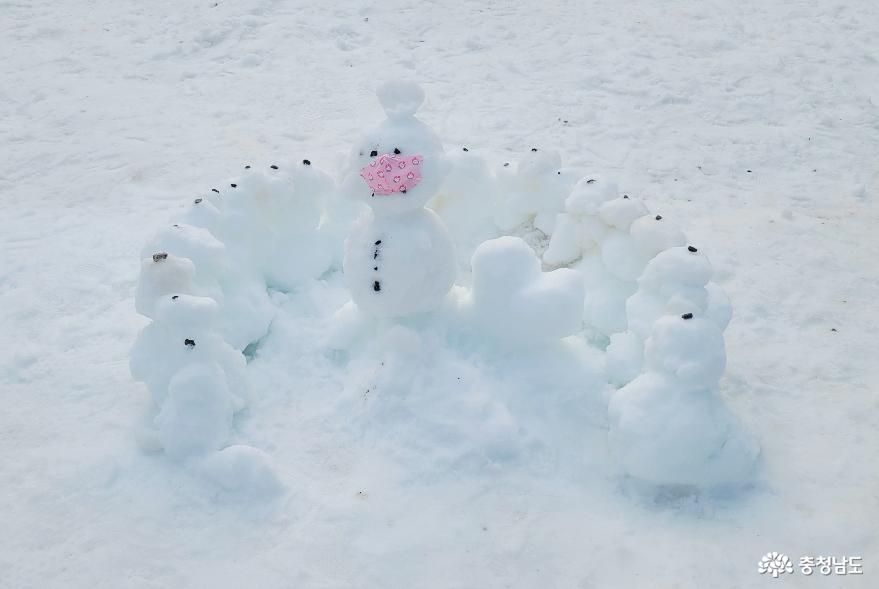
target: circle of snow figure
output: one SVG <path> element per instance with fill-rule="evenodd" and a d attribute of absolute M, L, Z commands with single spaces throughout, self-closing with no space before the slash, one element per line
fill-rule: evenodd
<path fill-rule="evenodd" d="M 549 452 L 564 453 L 562 445 L 588 427 L 607 434 L 609 454 L 623 473 L 648 484 L 704 487 L 749 481 L 759 452 L 727 408 L 716 386 L 726 366 L 722 332 L 732 315 L 729 300 L 713 281 L 710 261 L 678 227 L 602 177 L 563 168 L 557 151 L 531 148 L 518 163 L 500 162 L 494 168 L 469 148 L 448 155 L 434 132 L 415 116 L 425 97 L 418 85 L 394 81 L 377 91 L 387 118 L 356 142 L 333 179 L 306 158 L 292 165 L 245 166 L 244 173 L 199 195 L 177 221 L 159 232 L 144 249 L 135 306 L 151 323 L 142 330 L 132 351 L 131 372 L 152 394 L 144 444 L 193 469 L 227 493 L 264 496 L 279 493 L 284 478 L 269 456 L 243 435 L 235 416 L 243 407 L 264 404 L 267 390 L 301 382 L 303 396 L 320 366 L 340 382 L 336 399 L 329 403 L 326 390 L 315 401 L 334 406 L 344 431 L 377 439 L 389 454 L 414 465 L 510 464 Z"/>

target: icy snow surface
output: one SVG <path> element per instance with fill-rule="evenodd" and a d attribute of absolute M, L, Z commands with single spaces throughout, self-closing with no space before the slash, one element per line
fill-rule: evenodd
<path fill-rule="evenodd" d="M 0 450 L 0 585 L 14 587 L 294 586 L 299 587 L 523 587 L 764 586 L 755 566 L 762 553 L 864 555 L 867 576 L 845 578 L 846 586 L 872 586 L 869 562 L 879 559 L 875 522 L 879 521 L 875 336 L 877 329 L 877 142 L 879 12 L 873 2 L 556 3 L 536 11 L 534 3 L 462 4 L 455 9 L 422 3 L 185 3 L 5 4 L 0 21 L 0 142 L 8 148 L 0 166 L 0 310 L 0 385 L 5 403 Z M 234 419 L 234 444 L 198 466 L 200 477 L 153 449 L 159 443 L 185 449 L 190 440 L 136 437 L 151 400 L 127 369 L 132 341 L 147 322 L 133 310 L 141 250 L 183 207 L 247 165 L 293 169 L 305 158 L 331 170 L 360 134 L 383 116 L 373 94 L 379 64 L 384 78 L 399 73 L 422 83 L 429 97 L 418 113 L 443 138 L 450 160 L 475 153 L 500 172 L 534 147 L 561 152 L 564 165 L 592 171 L 679 227 L 708 257 L 737 310 L 724 335 L 728 360 L 719 393 L 761 442 L 763 466 L 753 487 L 733 494 L 660 494 L 629 485 L 611 473 L 605 425 L 582 391 L 592 389 L 594 349 L 563 341 L 536 352 L 483 350 L 474 366 L 466 334 L 450 349 L 444 324 L 376 325 L 367 340 L 349 339 L 363 330 L 353 317 L 337 317 L 343 333 L 326 334 L 318 320 L 341 308 L 346 291 L 339 273 L 270 299 L 243 283 L 224 303 L 251 311 L 246 324 L 220 327 L 246 341 L 263 329 L 271 305 L 283 308 L 247 368 L 251 378 L 247 407 Z M 583 241 L 563 214 L 625 224 L 634 220 L 600 193 L 593 202 L 547 199 L 537 223 Z M 623 289 L 653 241 L 614 235 L 617 275 L 599 277 Z M 176 400 L 161 421 L 172 424 L 178 408 L 199 400 L 183 380 L 216 381 L 216 366 L 201 365 L 166 388 Z M 210 263 L 216 250 L 192 231 L 184 236 Z M 336 354 L 315 353 L 330 336 L 350 343 Z M 433 406 L 414 403 L 407 382 L 433 394 Z M 297 269 L 280 264 L 262 269 L 283 283 Z M 496 396 L 520 400 L 541 387 L 544 394 L 506 408 Z M 341 258 L 329 246 L 310 272 Z M 183 263 L 174 281 L 199 281 Z M 525 177 L 557 164 L 535 159 Z M 596 269 L 602 260 L 583 259 L 580 267 Z M 215 398 L 217 416 L 233 410 Z M 558 242 L 559 262 L 573 250 Z M 559 439 L 580 423 L 580 436 Z"/>

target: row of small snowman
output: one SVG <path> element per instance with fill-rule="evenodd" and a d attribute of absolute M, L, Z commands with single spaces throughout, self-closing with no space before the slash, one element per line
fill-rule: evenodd
<path fill-rule="evenodd" d="M 136 310 L 153 321 L 141 331 L 131 353 L 131 375 L 146 384 L 152 398 L 154 417 L 145 437 L 149 446 L 163 450 L 168 457 L 191 465 L 222 488 L 238 494 L 271 495 L 281 488 L 280 479 L 267 455 L 256 448 L 232 443 L 234 415 L 247 405 L 246 347 L 266 336 L 275 310 L 270 293 L 272 289 L 285 290 L 325 273 L 341 255 L 339 228 L 323 221 L 326 207 L 332 206 L 334 181 L 305 161 L 286 171 L 273 164 L 258 171 L 248 164 L 241 176 L 194 199 L 178 222 L 162 230 L 142 250 L 142 266 L 135 298 Z"/>
<path fill-rule="evenodd" d="M 556 153 L 532 151 L 516 168 L 505 164 L 494 176 L 483 161 L 467 149 L 454 159 L 465 164 L 452 171 L 454 190 L 445 191 L 435 202 L 438 211 L 453 224 L 460 216 L 457 205 L 466 199 L 466 178 L 477 179 L 481 196 L 490 195 L 491 206 L 482 211 L 479 224 L 517 233 L 523 237 L 489 240 L 476 247 L 472 260 L 472 299 L 486 298 L 479 312 L 483 327 L 502 335 L 505 341 L 540 341 L 539 335 L 560 337 L 576 332 L 581 324 L 609 341 L 605 356 L 608 381 L 622 388 L 613 392 L 609 407 L 609 446 L 622 472 L 639 480 L 662 485 L 711 486 L 749 481 L 760 451 L 722 400 L 718 384 L 725 367 L 723 332 L 731 318 L 731 305 L 723 289 L 711 280 L 714 269 L 706 256 L 673 222 L 659 214 L 651 214 L 640 200 L 619 193 L 615 185 L 598 176 L 587 176 L 574 185 Z M 535 300 L 510 310 L 506 302 L 530 296 Z M 467 243 L 465 235 L 455 241 Z"/>
<path fill-rule="evenodd" d="M 543 225 L 552 237 L 543 257 L 544 265 L 569 264 L 569 268 L 544 271 L 532 247 L 514 236 L 489 240 L 478 246 L 472 259 L 472 288 L 470 292 L 476 323 L 506 341 L 540 343 L 545 338 L 562 337 L 579 331 L 581 318 L 595 330 L 611 335 L 605 358 L 609 380 L 623 387 L 613 392 L 609 405 L 609 448 L 622 473 L 649 484 L 706 487 L 747 482 L 751 477 L 761 451 L 723 401 L 718 387 L 726 362 L 723 332 L 731 317 L 731 307 L 724 291 L 710 280 L 714 271 L 706 256 L 694 246 L 686 244 L 682 231 L 658 215 L 649 215 L 638 200 L 613 195 L 613 189 L 584 178 L 567 200 L 569 212 L 558 214 L 554 232 Z M 602 201 L 590 218 L 583 206 L 587 196 Z M 576 236 L 576 244 L 565 244 L 567 257 L 559 257 L 560 241 Z"/>
<path fill-rule="evenodd" d="M 196 267 L 190 259 L 161 251 L 157 251 L 144 259 L 136 297 L 136 310 L 153 320 L 139 334 L 131 352 L 130 367 L 133 378 L 145 383 L 152 399 L 152 419 L 142 437 L 145 447 L 163 451 L 171 459 L 188 464 L 219 487 L 231 493 L 263 497 L 275 495 L 283 486 L 269 456 L 253 447 L 231 443 L 233 415 L 245 406 L 248 389 L 244 355 L 224 339 L 218 328 L 220 306 L 214 298 L 198 295 Z"/>
<path fill-rule="evenodd" d="M 478 245 L 503 233 L 522 237 L 540 257 L 544 268 L 574 268 L 582 275 L 585 289 L 582 320 L 596 335 L 611 339 L 609 367 L 611 381 L 621 386 L 639 374 L 644 343 L 653 323 L 666 312 L 676 312 L 677 307 L 709 316 L 723 331 L 731 318 L 731 306 L 722 288 L 711 280 L 713 269 L 705 254 L 689 242 L 675 223 L 659 214 L 651 214 L 641 200 L 619 192 L 615 184 L 595 175 L 578 179 L 575 172 L 562 166 L 558 151 L 533 149 L 517 164 L 505 163 L 492 172 L 486 161 L 468 149 L 449 156 L 453 164 L 447 181 L 430 205 L 448 226 L 457 247 L 460 265 L 466 270 Z"/>

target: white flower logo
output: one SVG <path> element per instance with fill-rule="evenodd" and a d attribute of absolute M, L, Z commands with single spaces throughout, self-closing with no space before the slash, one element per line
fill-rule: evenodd
<path fill-rule="evenodd" d="M 774 551 L 763 556 L 758 565 L 758 573 L 763 574 L 769 573 L 773 578 L 777 578 L 780 574 L 789 573 L 793 573 L 793 566 L 788 556 Z"/>

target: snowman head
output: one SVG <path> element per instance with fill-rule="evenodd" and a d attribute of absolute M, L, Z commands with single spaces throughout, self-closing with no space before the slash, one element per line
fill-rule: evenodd
<path fill-rule="evenodd" d="M 679 314 L 667 315 L 657 320 L 645 345 L 645 357 L 650 370 L 674 376 L 678 382 L 687 387 L 700 388 L 710 388 L 716 385 L 724 372 L 726 359 L 724 342 L 722 333 L 713 322 L 692 312 Z"/>
<path fill-rule="evenodd" d="M 641 287 L 645 289 L 666 294 L 688 289 L 705 287 L 713 275 L 713 268 L 707 256 L 699 249 L 691 245 L 671 247 L 659 253 L 649 262 L 638 280 Z"/>
<path fill-rule="evenodd" d="M 440 140 L 429 127 L 414 116 L 424 99 L 424 91 L 412 82 L 394 81 L 383 84 L 376 92 L 388 118 L 377 127 L 364 135 L 353 147 L 342 173 L 342 188 L 346 195 L 369 205 L 379 215 L 394 215 L 422 208 L 438 190 L 449 168 Z"/>

